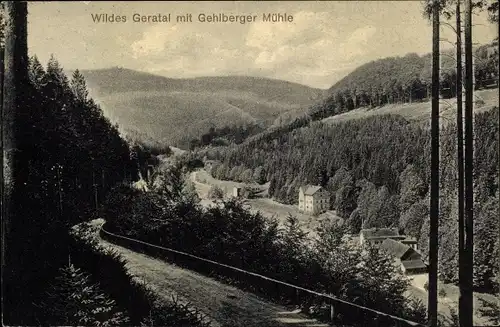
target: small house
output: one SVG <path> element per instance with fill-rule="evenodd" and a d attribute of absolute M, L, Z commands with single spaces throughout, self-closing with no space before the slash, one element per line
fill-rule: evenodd
<path fill-rule="evenodd" d="M 420 259 L 415 260 L 401 261 L 401 271 L 407 275 L 423 274 L 427 273 L 427 265 Z"/>
<path fill-rule="evenodd" d="M 242 191 L 243 191 L 242 187 L 234 187 L 233 190 L 233 197 L 240 198 L 238 197 L 242 197 L 243 193 Z"/>
<path fill-rule="evenodd" d="M 381 249 L 390 255 L 400 260 L 401 261 L 405 261 L 421 259 L 421 254 L 409 246 L 398 241 L 391 239 L 387 239 L 380 245 L 380 249 Z"/>
<path fill-rule="evenodd" d="M 410 246 L 399 241 L 391 239 L 385 239 L 380 246 L 382 250 L 394 258 L 396 264 L 400 267 L 403 272 L 408 275 L 424 273 L 427 271 L 427 267 L 423 261 L 420 253 L 418 252 Z"/>
<path fill-rule="evenodd" d="M 323 187 L 311 185 L 307 185 L 299 188 L 299 211 L 315 215 L 322 213 L 329 210 L 330 202 L 329 194 Z"/>

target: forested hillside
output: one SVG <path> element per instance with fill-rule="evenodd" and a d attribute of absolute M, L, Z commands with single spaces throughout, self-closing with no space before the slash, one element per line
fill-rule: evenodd
<path fill-rule="evenodd" d="M 325 117 L 362 107 L 376 107 L 388 104 L 401 103 L 411 103 L 429 98 L 431 85 L 431 55 L 418 56 L 417 54 L 408 54 L 403 57 L 391 57 L 378 60 L 362 65 L 337 83 L 328 90 L 329 95 L 320 106 L 315 108 L 312 113 L 313 117 Z M 498 68 L 498 40 L 490 44 L 479 46 L 475 51 L 475 88 L 479 89 L 493 85 L 497 86 Z M 440 91 L 443 98 L 456 97 L 456 59 L 453 51 L 447 51 L 442 54 L 441 59 Z"/>
<path fill-rule="evenodd" d="M 88 82 L 92 95 L 102 105 L 106 115 L 126 129 L 133 128 L 145 132 L 157 140 L 167 145 L 173 145 L 187 149 L 192 139 L 198 139 L 211 128 L 220 128 L 255 124 L 265 127 L 284 121 L 288 121 L 306 112 L 309 106 L 323 96 L 324 91 L 306 86 L 280 80 L 243 76 L 210 77 L 181 79 L 169 78 L 122 68 L 113 67 L 108 69 L 81 71 Z"/>
<path fill-rule="evenodd" d="M 270 181 L 269 194 L 279 201 L 286 203 L 297 203 L 298 189 L 303 184 L 319 184 L 325 186 L 331 195 L 331 205 L 341 217 L 346 219 L 353 233 L 357 233 L 361 227 L 377 227 L 396 226 L 409 235 L 417 237 L 424 250 L 427 245 L 428 187 L 429 183 L 430 131 L 397 115 L 381 115 L 362 119 L 336 123 L 332 125 L 316 122 L 307 127 L 299 128 L 277 135 L 273 135 L 237 146 L 200 151 L 200 155 L 221 161 L 213 166 L 211 173 L 215 178 L 239 180 L 243 172 L 261 182 Z M 498 209 L 498 108 L 476 115 L 475 123 L 476 143 L 474 166 L 475 170 L 477 213 L 476 225 L 478 233 L 475 243 L 480 244 L 487 242 L 488 247 L 476 247 L 477 268 L 476 287 L 492 290 L 497 287 L 493 261 L 498 253 L 499 242 L 492 242 L 491 233 L 498 233 L 498 225 L 493 218 Z M 448 281 L 455 281 L 456 240 L 455 215 L 457 198 L 454 194 L 456 180 L 455 147 L 455 125 L 450 123 L 442 131 L 441 147 L 442 159 L 442 232 L 439 244 L 443 244 L 441 266 L 442 277 Z"/>
<path fill-rule="evenodd" d="M 258 124 L 246 124 L 248 125 L 226 126 L 219 128 L 211 127 L 207 133 L 201 135 L 200 139 L 192 139 L 189 143 L 189 147 L 191 150 L 196 148 L 208 146 L 227 146 L 233 144 L 239 144 L 249 137 L 264 131 L 265 129 L 264 127 Z"/>
<path fill-rule="evenodd" d="M 415 54 L 409 54 L 403 57 L 391 57 L 370 62 L 359 67 L 349 74 L 326 91 L 326 96 L 308 107 L 302 114 L 297 114 L 281 121 L 255 135 L 251 134 L 247 136 L 247 143 L 260 142 L 278 137 L 300 127 L 308 126 L 312 121 L 327 119 L 334 121 L 340 119 L 355 119 L 378 114 L 400 114 L 411 119 L 421 119 L 423 115 L 427 115 L 430 107 L 424 103 L 429 100 L 430 90 L 431 64 L 430 53 L 423 56 Z M 498 105 L 497 83 L 498 71 L 498 39 L 489 44 L 481 45 L 475 49 L 475 83 L 477 90 L 484 89 L 483 94 L 475 98 L 476 104 L 476 109 L 484 110 Z M 441 56 L 441 68 L 440 87 L 442 99 L 441 104 L 444 115 L 452 116 L 453 112 L 449 107 L 453 105 L 453 100 L 446 100 L 455 96 L 456 90 L 456 63 L 453 52 L 447 51 Z M 202 144 L 204 142 L 192 141 L 199 146 L 215 146 L 224 145 L 219 142 Z M 351 112 L 357 112 L 351 116 Z"/>
<path fill-rule="evenodd" d="M 28 74 L 22 82 L 22 104 L 17 108 L 15 120 L 16 156 L 12 166 L 15 171 L 15 184 L 9 225 L 5 235 L 4 246 L 8 249 L 5 254 L 4 279 L 6 286 L 3 294 L 5 301 L 5 322 L 12 325 L 33 325 L 37 324 L 58 325 L 65 320 L 55 320 L 57 315 L 72 315 L 71 311 L 56 313 L 56 309 L 40 311 L 34 304 L 44 301 L 51 309 L 55 306 L 44 294 L 47 289 L 47 283 L 52 282 L 60 267 L 68 263 L 70 244 L 68 233 L 70 226 L 93 218 L 98 208 L 111 187 L 119 183 L 135 179 L 139 168 L 147 164 L 148 157 L 143 153 L 145 148 L 131 149 L 118 130 L 103 114 L 102 109 L 89 97 L 84 77 L 76 70 L 69 79 L 53 56 L 44 68 L 35 56 L 29 59 L 29 67 L 23 67 Z M 100 319 L 106 319 L 107 312 Z"/>

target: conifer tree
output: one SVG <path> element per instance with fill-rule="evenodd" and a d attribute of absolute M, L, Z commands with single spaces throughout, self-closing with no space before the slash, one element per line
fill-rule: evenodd
<path fill-rule="evenodd" d="M 129 322 L 129 318 L 117 308 L 115 301 L 110 299 L 100 288 L 98 284 L 94 284 L 90 281 L 90 277 L 79 269 L 69 265 L 60 269 L 60 273 L 56 277 L 54 282 L 50 285 L 45 298 L 39 306 L 43 311 L 47 323 L 59 325 L 105 326 L 113 326 L 125 324 Z"/>
<path fill-rule="evenodd" d="M 71 88 L 75 97 L 77 101 L 84 103 L 88 100 L 88 92 L 84 76 L 82 75 L 78 69 L 76 70 L 75 70 L 72 76 L 71 83 Z"/>

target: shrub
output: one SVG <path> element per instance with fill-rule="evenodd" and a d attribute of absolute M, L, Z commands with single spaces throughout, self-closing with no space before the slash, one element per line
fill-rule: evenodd
<path fill-rule="evenodd" d="M 74 325 L 97 326 L 113 326 L 126 324 L 130 321 L 127 315 L 119 310 L 114 300 L 110 299 L 101 289 L 99 285 L 91 282 L 89 275 L 70 264 L 60 269 L 60 273 L 55 280 L 50 286 L 45 299 L 39 306 L 43 311 L 45 315 L 45 320 L 56 325 Z"/>
<path fill-rule="evenodd" d="M 208 193 L 208 197 L 211 199 L 223 199 L 224 197 L 224 192 L 219 186 L 215 185 L 211 187 Z"/>
<path fill-rule="evenodd" d="M 189 303 L 180 303 L 177 297 L 172 296 L 171 301 L 164 303 L 155 303 L 152 307 L 149 315 L 148 315 L 141 321 L 140 325 L 144 327 L 149 326 L 192 326 L 209 327 L 210 323 L 203 314 L 201 314 L 198 310 L 191 307 Z"/>
<path fill-rule="evenodd" d="M 200 199 L 196 190 L 195 184 L 190 180 L 186 180 L 182 193 L 185 201 L 193 203 L 199 203 L 201 199 Z"/>
<path fill-rule="evenodd" d="M 161 216 L 143 214 L 137 230 L 128 232 L 136 234 L 135 238 L 166 247 L 175 249 L 303 287 L 332 295 L 391 314 L 422 319 L 420 307 L 414 307 L 403 297 L 409 282 L 398 271 L 391 260 L 374 249 L 370 252 L 371 258 L 363 257 L 361 249 L 342 241 L 343 230 L 335 225 L 338 231 L 325 230 L 320 234 L 320 242 L 311 242 L 300 228 L 296 219 L 290 216 L 284 229 L 279 228 L 276 220 L 269 220 L 260 214 L 247 211 L 240 200 L 231 198 L 209 208 L 196 207 L 188 203 L 177 203 L 173 206 L 163 207 Z M 294 289 L 278 287 L 272 283 L 249 277 L 245 277 L 228 269 L 219 269 L 215 266 L 175 256 L 176 263 L 264 295 L 269 298 L 289 304 L 290 301 L 309 307 L 321 307 L 307 296 L 296 297 Z M 369 318 L 352 314 L 352 320 Z M 160 225 L 153 228 L 151 221 L 159 221 Z M 124 220 L 123 225 L 132 226 Z M 128 217 L 132 219 L 135 215 L 131 213 Z M 134 244 L 124 244 L 134 248 Z"/>
<path fill-rule="evenodd" d="M 480 313 L 484 316 L 488 318 L 489 322 L 494 326 L 500 325 L 500 302 L 490 302 L 485 300 L 481 298 L 479 298 L 480 302 L 481 302 L 481 306 L 479 309 Z"/>
<path fill-rule="evenodd" d="M 89 268 L 93 279 L 98 279 L 101 285 L 116 301 L 117 305 L 125 310 L 130 318 L 130 325 L 201 327 L 208 327 L 212 324 L 206 317 L 188 304 L 181 304 L 176 298 L 170 301 L 162 299 L 146 284 L 140 281 L 128 272 L 125 259 L 116 252 L 104 247 L 98 240 L 99 231 L 104 221 L 95 220 L 90 223 L 83 223 L 73 227 L 71 233 L 74 243 L 72 251 L 72 259 L 78 264 Z"/>

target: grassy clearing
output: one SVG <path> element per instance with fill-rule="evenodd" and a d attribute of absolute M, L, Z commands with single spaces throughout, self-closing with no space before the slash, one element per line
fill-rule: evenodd
<path fill-rule="evenodd" d="M 418 121 L 427 122 L 430 117 L 430 102 L 421 102 L 385 105 L 377 108 L 360 108 L 334 116 L 328 117 L 322 120 L 324 123 L 335 123 L 348 120 L 365 118 L 370 116 L 388 114 L 396 114 L 413 121 Z M 498 89 L 489 89 L 474 92 L 475 112 L 483 112 L 488 110 L 495 106 L 499 105 Z M 454 120 L 456 109 L 456 99 L 440 99 L 440 108 L 441 116 L 444 121 L 449 120 Z"/>
<path fill-rule="evenodd" d="M 438 283 L 438 310 L 440 314 L 449 319 L 451 316 L 452 311 L 458 312 L 459 288 L 455 285 L 442 283 Z M 489 321 L 488 317 L 484 316 L 480 311 L 485 307 L 481 299 L 487 303 L 500 303 L 500 297 L 489 294 L 474 292 L 474 326 L 493 326 Z M 427 306 L 427 302 L 428 292 L 425 290 L 424 285 L 428 280 L 428 275 L 424 274 L 420 274 L 412 277 L 412 284 L 408 291 L 408 294 L 422 301 Z"/>
<path fill-rule="evenodd" d="M 246 203 L 251 211 L 255 212 L 259 212 L 264 216 L 268 218 L 276 218 L 281 224 L 285 223 L 288 216 L 291 215 L 296 216 L 300 225 L 304 230 L 309 232 L 312 237 L 316 235 L 315 231 L 323 220 L 330 220 L 334 221 L 342 219 L 336 215 L 335 211 L 329 211 L 318 216 L 314 216 L 302 213 L 298 210 L 297 206 L 282 204 L 266 197 L 251 199 L 247 199 Z M 224 191 L 227 197 L 231 196 L 234 187 L 244 187 L 248 184 L 231 181 L 224 181 L 213 178 L 209 173 L 204 170 L 199 170 L 191 174 L 191 178 L 194 183 L 201 200 L 201 204 L 207 206 L 214 204 L 208 197 L 208 192 L 212 186 L 218 186 Z M 259 186 L 262 195 L 267 195 L 268 183 Z"/>

